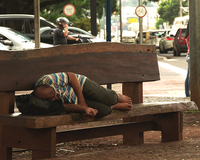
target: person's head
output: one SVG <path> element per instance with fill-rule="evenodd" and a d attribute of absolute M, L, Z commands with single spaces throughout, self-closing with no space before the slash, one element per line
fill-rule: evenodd
<path fill-rule="evenodd" d="M 47 84 L 40 84 L 42 85 L 38 85 L 35 89 L 33 93 L 34 96 L 40 99 L 45 100 L 49 100 L 54 101 L 52 100 L 58 99 L 59 95 L 59 93 L 55 87 Z"/>
<path fill-rule="evenodd" d="M 30 24 L 31 29 L 34 29 L 34 21 L 31 21 Z"/>
<path fill-rule="evenodd" d="M 68 18 L 63 17 L 59 17 L 58 19 L 57 17 L 56 23 L 59 27 L 64 28 L 67 23 L 68 26 L 72 26 L 74 24 L 67 19 Z"/>

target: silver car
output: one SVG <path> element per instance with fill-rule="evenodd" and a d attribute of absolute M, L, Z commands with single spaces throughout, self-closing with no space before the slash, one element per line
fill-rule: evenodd
<path fill-rule="evenodd" d="M 19 32 L 13 29 L 6 27 L 0 27 L 0 42 L 6 46 L 8 50 L 25 50 L 34 49 L 35 47 L 35 42 L 33 40 Z M 43 48 L 53 47 L 53 45 L 48 44 L 44 43 L 40 43 L 40 47 Z"/>
<path fill-rule="evenodd" d="M 160 53 L 167 53 L 168 51 L 172 51 L 173 49 L 173 42 L 174 36 L 176 32 L 176 29 L 168 29 L 170 30 L 166 30 L 160 37 L 161 38 L 159 42 L 159 47 Z"/>

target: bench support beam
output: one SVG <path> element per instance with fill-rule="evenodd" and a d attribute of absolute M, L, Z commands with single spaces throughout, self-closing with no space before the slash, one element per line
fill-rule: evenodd
<path fill-rule="evenodd" d="M 15 92 L 0 92 L 0 100 L 1 104 L 0 109 L 0 114 L 7 114 L 14 113 L 14 100 Z M 0 143 L 1 141 L 0 146 L 0 159 L 5 160 L 3 159 L 7 160 L 11 160 L 12 158 L 12 148 L 3 147 L 2 143 L 3 139 L 3 134 L 4 126 L 2 125 L 0 125 Z"/>
<path fill-rule="evenodd" d="M 20 148 L 32 149 L 32 160 L 34 160 L 44 158 L 51 158 L 55 157 L 56 151 L 56 127 L 51 128 L 39 129 L 32 129 L 17 127 L 4 126 L 3 139 L 3 147 Z"/>
<path fill-rule="evenodd" d="M 133 104 L 142 103 L 143 103 L 143 83 L 141 82 L 137 82 L 139 83 L 123 83 L 122 88 L 123 94 L 129 96 L 132 100 Z M 124 134 L 123 137 L 123 143 L 126 144 L 131 144 L 140 145 L 144 143 L 144 137 L 143 132 L 133 132 L 135 133 Z M 132 122 L 136 121 L 134 116 L 129 118 L 123 118 L 123 122 L 125 123 L 128 122 Z"/>
<path fill-rule="evenodd" d="M 135 123 L 135 122 L 112 125 L 104 126 L 99 127 L 85 128 L 78 130 L 74 130 L 62 132 L 58 132 L 57 135 L 57 143 L 73 141 L 80 140 L 95 138 L 103 137 L 108 136 L 112 136 L 117 135 L 126 134 L 130 132 L 133 133 L 136 131 L 141 132 L 151 130 L 153 130 L 154 122 L 152 121 L 144 121 L 146 122 L 141 122 Z"/>
<path fill-rule="evenodd" d="M 183 113 L 181 112 L 170 112 L 172 113 L 155 114 L 153 115 L 137 116 L 129 118 L 125 118 L 128 120 L 126 123 L 131 121 L 136 123 L 142 121 L 154 121 L 154 128 L 153 130 L 157 131 L 161 131 L 162 135 L 162 142 L 169 142 L 176 141 L 180 141 L 184 138 L 182 138 L 183 126 Z M 129 134 L 124 134 L 123 137 L 123 143 L 126 144 L 126 143 L 136 145 L 140 145 L 144 143 L 144 136 L 143 132 L 135 130 L 133 133 L 129 132 Z M 124 124 L 125 123 L 125 119 L 123 119 Z"/>
<path fill-rule="evenodd" d="M 174 112 L 172 113 L 166 113 L 161 115 L 157 115 L 157 125 L 159 126 L 158 129 L 161 130 L 162 134 L 162 142 L 180 141 L 182 140 L 183 124 L 183 116 L 182 112 Z"/>

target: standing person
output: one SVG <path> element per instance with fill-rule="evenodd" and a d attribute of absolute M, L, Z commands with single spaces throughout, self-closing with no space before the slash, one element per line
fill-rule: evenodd
<path fill-rule="evenodd" d="M 57 27 L 54 32 L 53 41 L 54 46 L 57 45 L 67 45 L 67 39 L 77 41 L 79 40 L 79 38 L 75 38 L 68 35 L 68 25 L 72 24 L 67 18 L 63 17 L 58 17 L 56 21 Z M 64 28 L 64 33 L 63 31 Z"/>
<path fill-rule="evenodd" d="M 89 117 L 102 117 L 111 113 L 111 111 L 116 109 L 123 110 L 130 110 L 132 107 L 132 103 L 131 98 L 124 95 L 118 94 L 115 91 L 105 88 L 83 75 L 75 74 L 71 72 L 61 72 L 59 73 L 54 73 L 47 75 L 42 76 L 35 84 L 36 87 L 33 93 L 34 96 L 40 99 L 45 100 L 50 100 L 61 99 L 63 102 L 65 107 L 65 111 L 70 112 L 80 112 L 85 113 Z"/>
<path fill-rule="evenodd" d="M 185 38 L 187 46 L 187 50 L 188 48 L 187 52 L 186 61 L 188 64 L 188 68 L 186 77 L 185 82 L 185 91 L 186 97 L 190 97 L 190 51 L 189 36 L 189 22 L 188 20 L 187 30 L 186 28 Z"/>

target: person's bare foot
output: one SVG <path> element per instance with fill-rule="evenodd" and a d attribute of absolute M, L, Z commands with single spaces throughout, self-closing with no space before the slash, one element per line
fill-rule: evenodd
<path fill-rule="evenodd" d="M 111 107 L 112 110 L 131 110 L 132 106 L 132 104 L 126 103 L 118 103 L 112 106 Z"/>
<path fill-rule="evenodd" d="M 127 103 L 132 104 L 132 102 L 131 98 L 125 95 L 118 94 L 119 99 L 119 103 Z"/>

